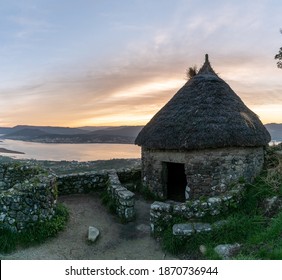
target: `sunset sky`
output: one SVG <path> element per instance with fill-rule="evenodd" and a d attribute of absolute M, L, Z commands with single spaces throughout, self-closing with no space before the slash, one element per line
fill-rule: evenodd
<path fill-rule="evenodd" d="M 70 126 L 75 127 L 87 125 L 144 125 L 176 92 L 185 82 L 185 72 L 188 67 L 196 65 L 200 67 L 204 61 L 204 55 L 208 53 L 213 68 L 232 88 L 241 98 L 245 104 L 259 116 L 263 123 L 276 122 L 282 123 L 282 69 L 277 69 L 274 57 L 282 45 L 282 35 L 279 31 L 282 26 L 282 0 L 238 1 L 219 0 L 67 0 L 1 0 L 0 10 L 0 126 L 13 126 L 18 124 Z"/>

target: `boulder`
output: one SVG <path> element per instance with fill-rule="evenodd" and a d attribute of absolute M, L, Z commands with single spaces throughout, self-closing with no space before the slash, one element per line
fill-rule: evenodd
<path fill-rule="evenodd" d="M 263 203 L 263 205 L 264 215 L 268 217 L 272 217 L 279 213 L 280 210 L 281 212 L 282 206 L 282 198 L 277 196 L 274 196 L 270 198 L 266 198 Z"/>
<path fill-rule="evenodd" d="M 237 243 L 233 244 L 221 244 L 215 247 L 214 250 L 221 258 L 227 260 L 233 257 L 238 254 L 239 251 L 241 247 L 241 245 Z"/>
<path fill-rule="evenodd" d="M 88 240 L 92 242 L 95 242 L 97 239 L 100 233 L 98 229 L 96 227 L 90 226 L 89 225 L 88 234 Z"/>

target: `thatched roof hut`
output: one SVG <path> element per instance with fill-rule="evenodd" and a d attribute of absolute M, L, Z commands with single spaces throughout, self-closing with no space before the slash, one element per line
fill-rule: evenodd
<path fill-rule="evenodd" d="M 178 150 L 188 150 L 225 147 L 250 147 L 265 146 L 270 140 L 270 135 L 261 122 L 256 114 L 249 109 L 224 80 L 223 80 L 213 71 L 206 54 L 206 59 L 204 64 L 197 74 L 186 83 L 173 97 L 151 120 L 142 130 L 136 139 L 135 143 L 146 148 L 155 149 Z"/>
<path fill-rule="evenodd" d="M 248 108 L 229 86 L 226 82 L 221 79 L 213 70 L 206 55 L 204 64 L 197 74 L 188 81 L 173 97 L 151 120 L 142 130 L 137 137 L 135 143 L 142 146 L 142 173 L 143 183 L 153 192 L 161 197 L 178 201 L 184 201 L 201 197 L 218 195 L 226 192 L 233 185 L 242 178 L 247 182 L 251 182 L 261 171 L 264 160 L 264 148 L 270 140 L 270 135 L 259 119 L 257 115 Z"/>

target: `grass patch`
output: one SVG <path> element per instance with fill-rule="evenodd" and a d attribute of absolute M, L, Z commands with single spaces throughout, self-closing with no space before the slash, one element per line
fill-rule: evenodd
<path fill-rule="evenodd" d="M 0 229 L 0 253 L 9 253 L 15 250 L 19 247 L 26 247 L 43 243 L 45 241 L 49 238 L 55 237 L 58 233 L 64 229 L 66 225 L 69 218 L 69 213 L 66 207 L 62 204 L 58 204 L 56 209 L 56 213 L 52 219 L 35 225 L 23 231 L 18 233 L 12 232 L 10 230 L 3 228 Z"/>
<path fill-rule="evenodd" d="M 183 254 L 191 256 L 195 259 L 204 257 L 201 255 L 199 250 L 200 246 L 204 246 L 206 249 L 206 254 L 205 258 L 212 259 L 218 259 L 218 256 L 214 252 L 213 248 L 220 244 L 226 244 L 243 243 L 254 235 L 261 231 L 264 227 L 265 223 L 265 219 L 260 216 L 255 216 L 251 217 L 248 215 L 243 215 L 238 213 L 238 214 L 231 215 L 225 220 L 225 224 L 220 227 L 209 232 L 202 233 L 198 234 L 194 234 L 188 237 L 182 238 L 177 237 L 172 234 L 172 225 L 179 222 L 171 222 L 170 226 L 164 231 L 162 237 L 162 241 L 163 249 L 171 253 L 176 255 Z"/>
<path fill-rule="evenodd" d="M 116 202 L 110 195 L 106 189 L 105 188 L 102 192 L 101 190 L 100 197 L 102 202 L 109 210 L 111 214 L 116 214 L 117 205 Z"/>
<path fill-rule="evenodd" d="M 187 258 L 202 259 L 217 259 L 219 258 L 214 251 L 215 247 L 220 244 L 233 244 L 238 243 L 242 245 L 240 253 L 235 259 L 265 259 L 282 260 L 282 210 L 275 212 L 274 216 L 268 217 L 263 206 L 265 199 L 275 197 L 282 198 L 282 167 L 281 158 L 277 158 L 275 155 L 276 147 L 268 152 L 266 164 L 267 169 L 257 178 L 253 184 L 247 185 L 244 197 L 238 207 L 220 216 L 216 216 L 217 220 L 226 220 L 223 225 L 207 233 L 195 234 L 185 238 L 173 236 L 172 231 L 173 224 L 186 222 L 185 221 L 175 220 L 168 224 L 161 236 L 162 243 L 164 250 L 176 255 L 183 255 Z M 207 217 L 201 221 L 213 223 L 215 217 Z M 200 253 L 200 246 L 205 248 L 205 254 Z"/>
<path fill-rule="evenodd" d="M 247 241 L 244 251 L 244 254 L 252 255 L 256 259 L 277 259 L 282 260 L 282 211 L 276 217 L 272 218 L 267 226 L 263 228 L 263 230 L 255 232 Z"/>

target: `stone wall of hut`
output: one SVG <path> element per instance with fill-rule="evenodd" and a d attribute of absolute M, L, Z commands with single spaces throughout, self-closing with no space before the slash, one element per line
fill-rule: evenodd
<path fill-rule="evenodd" d="M 255 177 L 261 172 L 264 161 L 264 151 L 263 147 L 243 147 L 238 148 L 231 148 L 209 149 L 194 151 L 167 151 L 142 149 L 142 181 L 150 190 L 161 198 L 167 198 L 166 179 L 165 167 L 167 163 L 179 163 L 184 164 L 185 175 L 187 180 L 187 184 L 189 193 L 188 195 L 189 199 L 197 199 L 203 197 L 211 197 L 225 193 L 235 183 L 242 180 L 246 182 L 252 182 Z"/>

